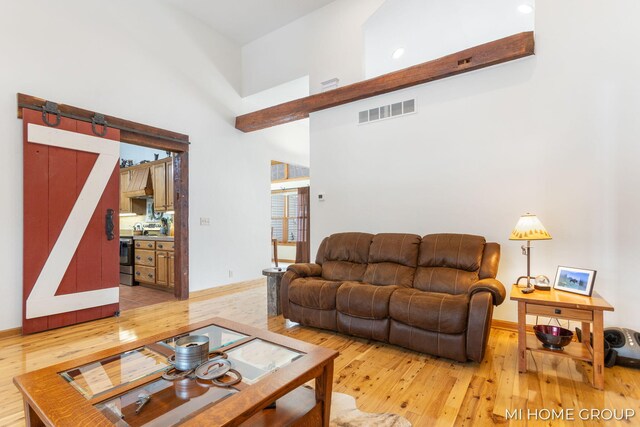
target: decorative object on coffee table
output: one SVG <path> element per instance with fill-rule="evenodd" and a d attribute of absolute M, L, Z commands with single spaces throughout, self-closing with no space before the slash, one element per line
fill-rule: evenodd
<path fill-rule="evenodd" d="M 549 240 L 552 238 L 535 214 L 525 213 L 527 214 L 521 216 L 510 235 L 509 240 L 516 240 L 527 241 L 527 244 L 522 246 L 522 254 L 527 257 L 527 275 L 519 277 L 515 283 L 522 287 L 533 287 L 533 283 L 530 280 L 535 278 L 531 276 L 530 267 L 531 240 Z M 521 285 L 520 283 L 521 279 L 526 279 L 526 285 Z"/>
<path fill-rule="evenodd" d="M 589 296 L 592 294 L 595 277 L 597 272 L 593 270 L 582 269 L 569 267 L 559 266 L 554 283 L 554 289 Z"/>

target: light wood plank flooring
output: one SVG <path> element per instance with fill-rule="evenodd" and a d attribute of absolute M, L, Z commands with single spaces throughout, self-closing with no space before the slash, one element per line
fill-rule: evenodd
<path fill-rule="evenodd" d="M 463 364 L 420 354 L 389 345 L 345 336 L 335 333 L 300 326 L 284 320 L 281 316 L 269 318 L 266 314 L 266 283 L 263 279 L 194 293 L 189 301 L 172 301 L 126 311 L 118 318 L 105 319 L 23 337 L 19 336 L 0 339 L 0 426 L 25 424 L 21 397 L 12 382 L 12 377 L 21 373 L 84 355 L 153 334 L 161 330 L 216 316 L 226 317 L 340 351 L 334 373 L 334 390 L 356 396 L 360 410 L 371 412 L 390 412 L 402 414 L 416 426 L 553 425 L 590 426 L 598 423 L 580 420 L 577 412 L 581 409 L 634 409 L 637 416 L 629 422 L 602 422 L 608 425 L 637 425 L 640 421 L 640 371 L 618 367 L 606 370 L 605 391 L 594 390 L 588 383 L 592 366 L 565 358 L 537 354 L 528 356 L 532 371 L 518 375 L 516 354 L 517 342 L 515 332 L 497 329 L 492 330 L 486 358 L 481 364 L 471 363 Z M 559 410 L 574 408 L 576 421 L 563 423 L 558 421 L 515 421 L 505 419 L 506 410 L 531 409 Z"/>

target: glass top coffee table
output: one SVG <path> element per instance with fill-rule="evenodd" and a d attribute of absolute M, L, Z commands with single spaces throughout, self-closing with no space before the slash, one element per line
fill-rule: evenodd
<path fill-rule="evenodd" d="M 81 358 L 14 377 L 14 382 L 23 395 L 27 425 L 76 426 L 80 425 L 103 426 L 114 425 L 118 426 L 225 425 L 283 425 L 297 423 L 329 426 L 329 418 L 334 360 L 339 354 L 335 351 L 224 319 L 215 318 L 169 331 Z M 229 387 L 220 387 L 207 380 L 202 380 L 192 376 L 171 380 L 162 379 L 162 375 L 173 367 L 167 359 L 174 354 L 175 340 L 188 335 L 206 335 L 209 339 L 209 352 L 224 351 L 234 369 L 242 374 L 242 382 Z M 310 380 L 315 380 L 315 390 L 303 385 Z M 149 397 L 140 409 L 140 397 Z"/>

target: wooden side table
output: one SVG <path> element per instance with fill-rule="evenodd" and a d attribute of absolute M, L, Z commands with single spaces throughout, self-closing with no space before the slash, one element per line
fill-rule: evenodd
<path fill-rule="evenodd" d="M 593 366 L 593 387 L 602 390 L 604 386 L 604 342 L 603 311 L 614 311 L 613 307 L 596 293 L 589 297 L 556 290 L 544 291 L 537 290 L 529 294 L 525 294 L 514 284 L 511 290 L 510 299 L 518 302 L 518 363 L 519 373 L 527 372 L 526 350 L 540 352 L 592 362 Z M 576 321 L 581 322 L 583 343 L 572 342 L 562 350 L 553 350 L 544 348 L 534 335 L 526 334 L 526 315 L 532 315 Z M 593 331 L 593 348 L 589 342 L 590 331 Z"/>

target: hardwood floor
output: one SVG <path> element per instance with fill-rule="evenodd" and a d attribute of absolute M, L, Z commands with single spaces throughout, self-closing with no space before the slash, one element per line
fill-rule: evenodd
<path fill-rule="evenodd" d="M 266 314 L 266 281 L 261 279 L 194 293 L 188 301 L 172 301 L 124 311 L 119 318 L 104 319 L 23 337 L 17 336 L 0 339 L 0 425 L 24 425 L 24 418 L 21 397 L 11 380 L 20 373 L 74 358 L 153 334 L 159 330 L 217 316 L 225 317 L 341 351 L 334 370 L 334 391 L 356 396 L 359 409 L 368 412 L 393 412 L 405 416 L 416 426 L 552 425 L 590 426 L 595 424 L 632 425 L 640 422 L 640 371 L 619 367 L 607 369 L 605 376 L 605 391 L 598 391 L 589 385 L 591 365 L 571 359 L 540 354 L 528 355 L 531 369 L 526 375 L 517 373 L 517 341 L 515 332 L 498 329 L 492 329 L 486 357 L 482 363 L 459 363 L 424 355 L 387 344 L 352 338 L 335 333 L 300 326 L 284 320 L 281 316 L 268 318 Z M 549 415 L 541 409 L 558 411 L 573 409 L 575 422 L 506 420 L 506 411 L 523 410 L 523 418 L 537 410 L 541 417 Z M 636 416 L 630 421 L 581 421 L 578 411 L 582 409 L 635 410 Z"/>
<path fill-rule="evenodd" d="M 120 311 L 123 311 L 169 301 L 174 301 L 175 297 L 172 293 L 143 286 L 132 286 L 120 285 Z"/>

